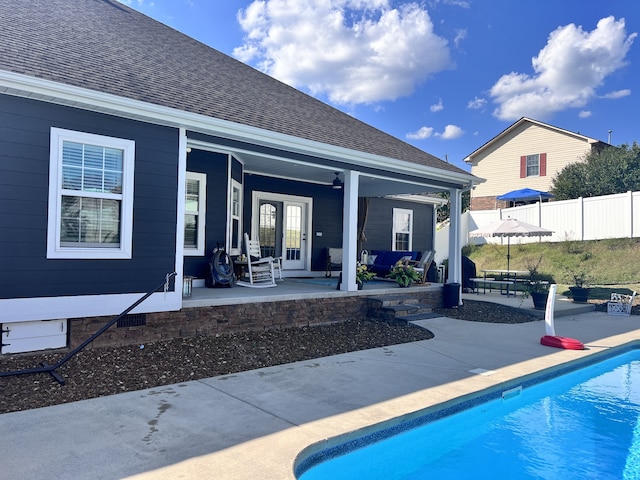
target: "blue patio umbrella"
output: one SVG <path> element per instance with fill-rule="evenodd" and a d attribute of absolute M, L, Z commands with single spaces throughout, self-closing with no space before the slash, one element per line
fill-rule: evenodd
<path fill-rule="evenodd" d="M 528 188 L 523 188 L 525 189 L 514 190 L 506 193 L 502 195 L 495 197 L 499 200 L 508 200 L 512 201 L 523 200 L 528 200 L 539 199 L 539 200 L 551 198 L 554 196 L 550 193 L 541 191 Z"/>

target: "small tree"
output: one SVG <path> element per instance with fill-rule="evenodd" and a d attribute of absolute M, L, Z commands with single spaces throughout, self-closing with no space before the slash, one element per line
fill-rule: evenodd
<path fill-rule="evenodd" d="M 640 146 L 635 141 L 631 147 L 626 144 L 616 147 L 608 147 L 600 151 L 594 150 L 587 154 L 581 162 L 570 164 L 560 171 L 553 179 L 551 190 L 556 200 L 563 200 L 584 197 L 607 195 L 632 191 L 640 190 Z"/>
<path fill-rule="evenodd" d="M 437 222 L 442 222 L 450 218 L 450 202 L 437 209 Z M 465 190 L 462 194 L 461 203 L 461 213 L 462 213 L 469 209 L 470 203 L 470 192 Z M 447 199 L 451 198 L 449 192 L 439 192 L 437 195 L 443 198 Z"/>

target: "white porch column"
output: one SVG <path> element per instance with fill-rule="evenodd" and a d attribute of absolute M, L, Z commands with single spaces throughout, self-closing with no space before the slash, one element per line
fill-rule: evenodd
<path fill-rule="evenodd" d="M 461 215 L 462 193 L 462 189 L 450 189 L 450 220 L 449 243 L 449 259 L 447 283 L 458 283 L 462 286 L 462 278 L 461 231 Z M 462 304 L 462 298 L 459 294 L 460 304 Z"/>
<path fill-rule="evenodd" d="M 357 231 L 358 209 L 358 194 L 359 172 L 355 171 L 344 171 L 343 212 L 343 233 L 342 246 L 343 250 L 342 267 L 342 281 L 340 289 L 347 291 L 357 291 L 356 276 L 357 252 Z"/>

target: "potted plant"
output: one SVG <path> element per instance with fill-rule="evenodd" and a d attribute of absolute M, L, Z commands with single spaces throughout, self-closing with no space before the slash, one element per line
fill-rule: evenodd
<path fill-rule="evenodd" d="M 550 283 L 543 274 L 540 274 L 538 269 L 542 259 L 542 255 L 535 263 L 531 262 L 527 262 L 526 267 L 529 273 L 529 274 L 524 283 L 524 298 L 531 296 L 535 309 L 540 310 L 544 310 L 546 306 Z"/>
<path fill-rule="evenodd" d="M 543 310 L 546 308 L 546 304 L 548 296 L 549 288 L 549 282 L 541 280 L 529 282 L 528 287 L 527 285 L 528 292 L 532 299 L 535 309 L 539 310 Z"/>
<path fill-rule="evenodd" d="M 386 277 L 393 279 L 397 282 L 400 287 L 409 287 L 412 282 L 420 280 L 421 276 L 412 266 L 407 264 L 402 261 L 398 261 L 392 268 L 390 272 Z"/>
<path fill-rule="evenodd" d="M 569 287 L 571 293 L 572 299 L 574 303 L 587 303 L 589 296 L 590 292 L 590 288 L 587 287 L 588 281 L 588 275 L 583 271 L 578 271 L 576 272 L 571 272 L 570 275 L 573 281 L 574 285 Z"/>
<path fill-rule="evenodd" d="M 358 289 L 362 289 L 364 283 L 375 278 L 375 274 L 369 271 L 366 265 L 358 263 L 356 270 L 356 282 L 358 286 Z"/>

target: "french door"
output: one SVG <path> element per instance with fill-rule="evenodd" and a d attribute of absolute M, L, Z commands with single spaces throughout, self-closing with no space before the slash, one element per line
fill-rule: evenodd
<path fill-rule="evenodd" d="M 308 240 L 312 200 L 311 198 L 274 194 L 263 192 L 254 192 L 252 219 L 252 237 L 258 236 L 263 256 L 282 256 L 282 270 L 309 270 L 309 251 L 311 246 Z"/>

